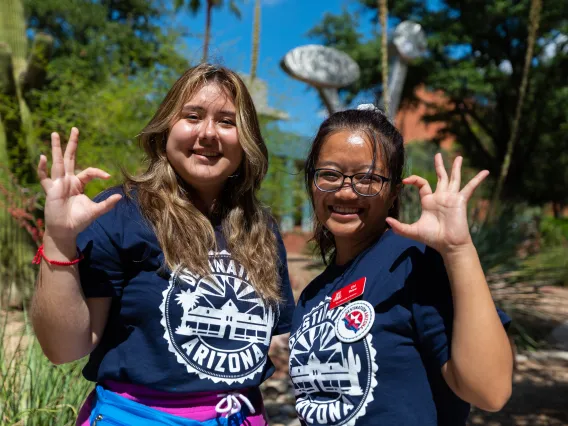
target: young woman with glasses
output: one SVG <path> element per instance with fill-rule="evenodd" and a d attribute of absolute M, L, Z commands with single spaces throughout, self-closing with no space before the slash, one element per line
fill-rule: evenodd
<path fill-rule="evenodd" d="M 290 374 L 295 387 L 297 412 L 304 425 L 465 425 L 471 403 L 484 410 L 498 411 L 510 397 L 513 359 L 505 328 L 509 321 L 506 315 L 495 308 L 467 223 L 467 201 L 489 172 L 483 171 L 462 188 L 460 184 L 462 157 L 456 158 L 449 178 L 439 153 L 434 160 L 439 182 L 434 192 L 426 180 L 418 176 L 403 178 L 404 148 L 401 135 L 379 110 L 369 104 L 359 109 L 334 113 L 321 126 L 306 161 L 305 179 L 315 213 L 315 239 L 327 268 L 302 293 L 295 311 L 290 340 Z M 410 225 L 398 222 L 399 196 L 402 184 L 417 186 L 420 195 L 423 213 L 418 221 Z"/>

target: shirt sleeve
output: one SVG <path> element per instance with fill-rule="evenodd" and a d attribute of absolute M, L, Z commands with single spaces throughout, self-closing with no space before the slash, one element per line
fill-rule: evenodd
<path fill-rule="evenodd" d="M 77 241 L 78 246 L 85 258 L 79 262 L 79 273 L 82 287 L 85 297 L 89 298 L 96 297 L 120 297 L 122 293 L 125 274 L 121 259 L 119 247 L 117 242 L 116 233 L 123 229 L 118 219 L 117 205 L 114 209 L 97 219 L 78 236 Z M 100 201 L 110 196 L 113 192 L 108 192 L 95 197 L 94 201 Z M 109 235 L 112 231 L 113 238 Z"/>
<path fill-rule="evenodd" d="M 426 247 L 424 255 L 419 263 L 414 266 L 412 274 L 412 311 L 415 324 L 418 342 L 421 350 L 427 359 L 434 362 L 441 368 L 451 357 L 451 341 L 454 313 L 452 295 L 448 276 L 441 255 L 430 247 Z M 503 326 L 507 329 L 511 321 L 509 317 L 502 311 L 496 308 Z"/>
<path fill-rule="evenodd" d="M 288 271 L 286 250 L 281 236 L 276 226 L 274 230 L 277 239 L 279 263 L 279 271 L 281 286 L 281 291 L 282 301 L 279 305 L 279 314 L 278 321 L 274 329 L 273 335 L 285 334 L 284 333 L 290 332 L 295 306 L 295 304 L 292 290 Z"/>

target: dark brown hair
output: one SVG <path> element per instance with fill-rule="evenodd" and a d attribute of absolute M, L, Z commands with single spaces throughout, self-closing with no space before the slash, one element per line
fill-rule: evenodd
<path fill-rule="evenodd" d="M 379 109 L 371 110 L 372 109 L 360 110 L 351 109 L 334 113 L 322 123 L 313 142 L 305 164 L 305 183 L 313 208 L 314 204 L 312 187 L 316 166 L 323 144 L 333 134 L 344 130 L 360 132 L 367 136 L 372 143 L 373 155 L 371 171 L 376 163 L 378 149 L 380 151 L 388 176 L 391 180 L 388 187 L 390 191 L 397 191 L 398 185 L 402 179 L 405 157 L 405 153 L 402 135 Z M 324 263 L 328 264 L 333 258 L 335 254 L 335 240 L 333 234 L 319 222 L 314 214 L 314 235 L 313 239 L 317 244 Z M 398 218 L 400 207 L 400 197 L 397 196 L 388 214 L 391 218 Z"/>

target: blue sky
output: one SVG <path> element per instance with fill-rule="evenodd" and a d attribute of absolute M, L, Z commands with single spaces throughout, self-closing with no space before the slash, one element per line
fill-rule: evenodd
<path fill-rule="evenodd" d="M 261 36 L 259 60 L 257 75 L 268 83 L 269 97 L 269 105 L 287 112 L 290 116 L 290 120 L 280 122 L 280 127 L 284 130 L 292 131 L 306 136 L 313 136 L 322 118 L 323 107 L 316 92 L 303 83 L 293 79 L 281 70 L 279 62 L 286 53 L 295 47 L 306 44 L 319 43 L 318 40 L 307 36 L 308 31 L 321 22 L 325 13 L 339 14 L 344 9 L 361 12 L 359 32 L 370 36 L 377 25 L 369 11 L 365 11 L 356 0 L 262 0 L 261 21 Z M 240 20 L 229 12 L 228 7 L 214 10 L 212 18 L 212 38 L 210 48 L 210 61 L 217 62 L 237 71 L 248 73 L 250 69 L 252 26 L 254 10 L 254 0 L 235 0 L 243 14 Z M 197 16 L 182 12 L 177 17 L 177 23 L 183 25 L 192 36 L 185 39 L 187 55 L 195 62 L 200 60 L 206 13 L 202 10 Z M 443 7 L 443 0 L 426 0 L 430 9 L 435 10 Z M 363 97 L 357 100 L 363 102 L 373 101 Z"/>
<path fill-rule="evenodd" d="M 300 45 L 319 42 L 307 36 L 308 31 L 321 21 L 325 12 L 337 14 L 344 8 L 351 10 L 360 10 L 361 6 L 357 2 L 346 0 L 262 0 L 259 64 L 257 75 L 268 83 L 269 97 L 269 105 L 287 112 L 290 116 L 290 120 L 280 122 L 280 127 L 285 130 L 293 131 L 303 135 L 310 136 L 314 134 L 322 118 L 320 113 L 322 109 L 317 93 L 313 90 L 309 90 L 307 85 L 291 78 L 281 70 L 279 63 L 282 57 L 290 50 Z M 238 19 L 229 12 L 228 8 L 214 10 L 212 18 L 212 37 L 210 49 L 210 60 L 224 65 L 237 71 L 248 73 L 250 69 L 254 0 L 237 1 L 242 13 L 242 19 Z M 177 19 L 179 24 L 183 24 L 192 35 L 185 40 L 188 55 L 196 61 L 201 58 L 202 36 L 204 31 L 205 15 L 203 11 L 195 16 L 182 12 Z M 370 19 L 362 19 L 361 32 L 371 34 L 372 26 Z"/>

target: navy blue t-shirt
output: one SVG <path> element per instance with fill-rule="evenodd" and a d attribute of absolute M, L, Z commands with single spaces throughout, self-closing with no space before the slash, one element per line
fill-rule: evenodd
<path fill-rule="evenodd" d="M 470 406 L 451 391 L 441 374 L 441 367 L 449 360 L 453 313 L 450 285 L 441 256 L 434 250 L 422 244 L 399 236 L 388 230 L 378 241 L 344 266 L 331 265 L 306 288 L 300 297 L 294 316 L 290 340 L 290 375 L 294 384 L 297 413 L 304 425 L 444 425 L 453 426 L 465 424 Z M 349 343 L 337 338 L 335 324 L 342 321 L 346 327 L 352 326 L 349 306 L 355 302 L 348 302 L 330 310 L 329 305 L 335 292 L 362 278 L 366 279 L 364 294 L 358 299 L 370 303 L 368 314 L 374 308 L 374 323 L 369 319 L 369 333 L 360 335 L 360 340 Z M 504 313 L 499 311 L 503 323 L 510 322 Z"/>
<path fill-rule="evenodd" d="M 271 337 L 290 331 L 294 303 L 287 268 L 285 247 L 277 230 L 279 265 L 283 302 L 278 306 L 267 306 L 256 294 L 245 269 L 228 251 L 220 227 L 215 229 L 219 249 L 217 253 L 210 252 L 209 260 L 211 275 L 204 277 L 186 269 L 171 271 L 164 266 L 164 256 L 156 236 L 148 222 L 142 216 L 136 201 L 123 196 L 115 208 L 98 219 L 78 236 L 78 245 L 85 257 L 79 268 L 82 288 L 86 297 L 113 297 L 111 311 L 101 341 L 92 353 L 83 373 L 88 380 L 99 382 L 110 380 L 143 385 L 156 390 L 170 392 L 200 392 L 255 387 L 271 376 L 275 369 L 267 354 Z M 116 188 L 105 192 L 95 199 L 99 201 L 117 192 L 123 194 L 122 189 Z"/>

